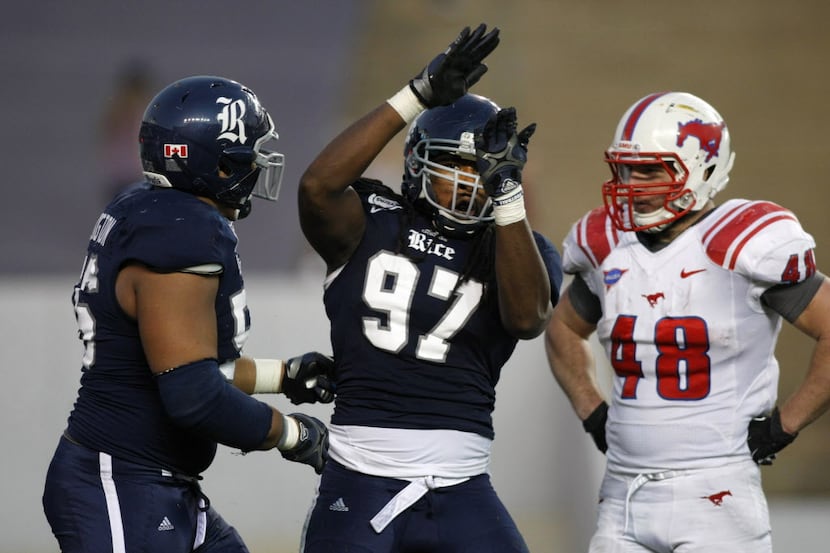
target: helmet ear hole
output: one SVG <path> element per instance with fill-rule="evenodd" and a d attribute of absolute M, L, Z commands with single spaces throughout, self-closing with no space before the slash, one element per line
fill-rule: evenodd
<path fill-rule="evenodd" d="M 256 155 L 252 149 L 247 147 L 237 147 L 224 150 L 220 155 L 218 161 L 218 169 L 223 172 L 225 176 L 245 175 L 254 169 L 254 162 Z"/>
<path fill-rule="evenodd" d="M 703 175 L 702 180 L 704 181 L 708 181 L 715 169 L 714 165 L 711 166 L 706 168 Z"/>
<path fill-rule="evenodd" d="M 218 171 L 221 176 L 225 177 L 229 176 L 233 174 L 233 170 L 230 166 L 224 156 L 219 158 L 217 166 Z"/>

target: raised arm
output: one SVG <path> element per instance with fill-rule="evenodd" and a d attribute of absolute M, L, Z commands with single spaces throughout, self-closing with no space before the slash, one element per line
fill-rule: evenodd
<path fill-rule="evenodd" d="M 390 140 L 422 111 L 432 107 L 450 104 L 463 95 L 488 69 L 481 61 L 499 44 L 498 28 L 486 33 L 486 26 L 482 24 L 473 31 L 466 27 L 446 50 L 437 56 L 399 92 L 350 126 L 327 145 L 308 167 L 300 180 L 298 201 L 301 226 L 307 239 L 326 263 L 330 272 L 347 261 L 362 238 L 365 226 L 364 214 L 356 193 L 350 188 Z"/>
<path fill-rule="evenodd" d="M 358 178 L 385 146 L 405 125 L 405 120 L 387 103 L 385 102 L 351 125 L 329 143 L 312 162 L 301 177 L 299 189 L 299 211 L 301 227 L 309 242 L 327 264 L 329 272 L 346 263 L 362 237 L 365 225 L 364 214 L 358 196 L 350 187 Z"/>
<path fill-rule="evenodd" d="M 513 107 L 500 110 L 492 120 L 488 122 L 480 136 L 476 137 L 477 166 L 485 188 L 493 203 L 493 212 L 495 220 L 495 264 L 500 311 L 503 325 L 513 335 L 521 339 L 531 339 L 542 333 L 551 316 L 551 298 L 550 279 L 527 220 L 524 205 L 521 171 L 527 160 L 528 143 L 536 127 L 535 122 L 518 133 L 516 111 Z"/>

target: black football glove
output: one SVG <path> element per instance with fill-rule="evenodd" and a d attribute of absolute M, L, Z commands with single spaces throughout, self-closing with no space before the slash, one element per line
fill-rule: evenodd
<path fill-rule="evenodd" d="M 333 380 L 334 362 L 331 357 L 317 352 L 310 352 L 300 356 L 285 360 L 285 370 L 281 386 L 282 393 L 294 404 L 311 403 L 317 402 L 328 403 L 334 400 L 334 385 Z"/>
<path fill-rule="evenodd" d="M 434 58 L 409 84 L 410 88 L 426 108 L 448 105 L 467 93 L 468 89 L 480 79 L 488 69 L 481 61 L 494 50 L 499 42 L 499 29 L 495 28 L 485 35 L 487 25 L 481 24 L 472 32 L 466 26 L 445 51 Z"/>
<path fill-rule="evenodd" d="M 327 427 L 319 419 L 300 413 L 294 413 L 287 415 L 296 420 L 299 426 L 299 441 L 293 449 L 285 451 L 280 451 L 282 457 L 290 461 L 306 464 L 314 468 L 316 474 L 321 474 L 327 460 L 329 443 Z"/>
<path fill-rule="evenodd" d="M 781 423 L 779 410 L 776 406 L 769 416 L 754 417 L 749 423 L 747 444 L 753 459 L 758 465 L 771 465 L 776 456 L 776 453 L 788 445 L 796 438 L 797 434 L 790 434 L 783 430 Z"/>
<path fill-rule="evenodd" d="M 608 405 L 604 400 L 583 422 L 583 427 L 586 432 L 590 433 L 598 449 L 605 455 L 608 448 L 606 440 L 606 426 L 608 409 Z"/>
<path fill-rule="evenodd" d="M 527 149 L 529 141 L 536 128 L 536 123 L 531 124 L 517 134 L 517 117 L 515 108 L 510 107 L 501 110 L 486 123 L 481 133 L 476 135 L 476 148 L 477 168 L 485 189 L 495 204 L 499 206 L 499 199 L 507 196 L 521 184 L 521 172 L 527 160 Z"/>

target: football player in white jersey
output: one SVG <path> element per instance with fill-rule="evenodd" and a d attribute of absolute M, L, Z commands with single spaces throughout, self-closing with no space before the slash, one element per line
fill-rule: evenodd
<path fill-rule="evenodd" d="M 598 448 L 608 456 L 601 488 L 597 527 L 590 545 L 590 553 L 771 552 L 770 523 L 758 465 L 768 464 L 803 428 L 821 415 L 830 403 L 830 283 L 816 268 L 813 240 L 792 212 L 771 202 L 733 199 L 716 206 L 712 198 L 727 184 L 734 157 L 726 124 L 713 106 L 686 92 L 653 93 L 635 102 L 622 117 L 606 156 L 613 177 L 601 188 L 605 204 L 577 220 L 564 241 L 563 266 L 574 277 L 554 311 L 545 342 L 551 369 Z M 784 403 L 777 404 L 779 365 L 774 353 L 783 318 L 817 341 L 803 384 Z M 595 362 L 587 339 L 595 332 L 615 374 L 611 398 L 605 399 L 595 379 Z"/>

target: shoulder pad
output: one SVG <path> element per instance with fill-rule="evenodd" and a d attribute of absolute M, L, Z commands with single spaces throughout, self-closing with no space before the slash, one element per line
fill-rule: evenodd
<path fill-rule="evenodd" d="M 383 211 L 398 211 L 403 209 L 404 201 L 402 197 L 380 181 L 373 179 L 362 178 L 352 184 L 352 188 L 357 192 L 360 198 L 366 212 L 372 214 Z"/>
<path fill-rule="evenodd" d="M 361 196 L 367 196 L 373 193 L 379 195 L 391 198 L 399 199 L 400 195 L 396 193 L 389 187 L 378 180 L 367 178 L 360 178 L 351 185 L 354 190 Z"/>
<path fill-rule="evenodd" d="M 799 282 L 816 271 L 812 250 L 815 245 L 813 238 L 803 230 L 796 216 L 790 211 L 772 202 L 766 201 L 728 200 L 714 213 L 701 223 L 702 242 L 708 257 L 715 263 L 728 270 L 738 272 L 764 282 Z M 790 275 L 799 274 L 797 278 L 787 277 L 788 271 Z"/>
<path fill-rule="evenodd" d="M 598 268 L 612 250 L 620 241 L 619 233 L 608 216 L 604 207 L 598 207 L 585 215 L 574 224 L 566 238 L 563 249 L 563 265 L 566 273 L 575 273 L 591 268 Z"/>
<path fill-rule="evenodd" d="M 237 240 L 232 225 L 215 209 L 198 201 L 160 202 L 153 204 L 154 209 L 134 210 L 127 218 L 128 228 L 120 248 L 125 259 L 133 259 L 162 271 L 174 271 L 206 264 L 226 265 L 235 253 Z"/>

